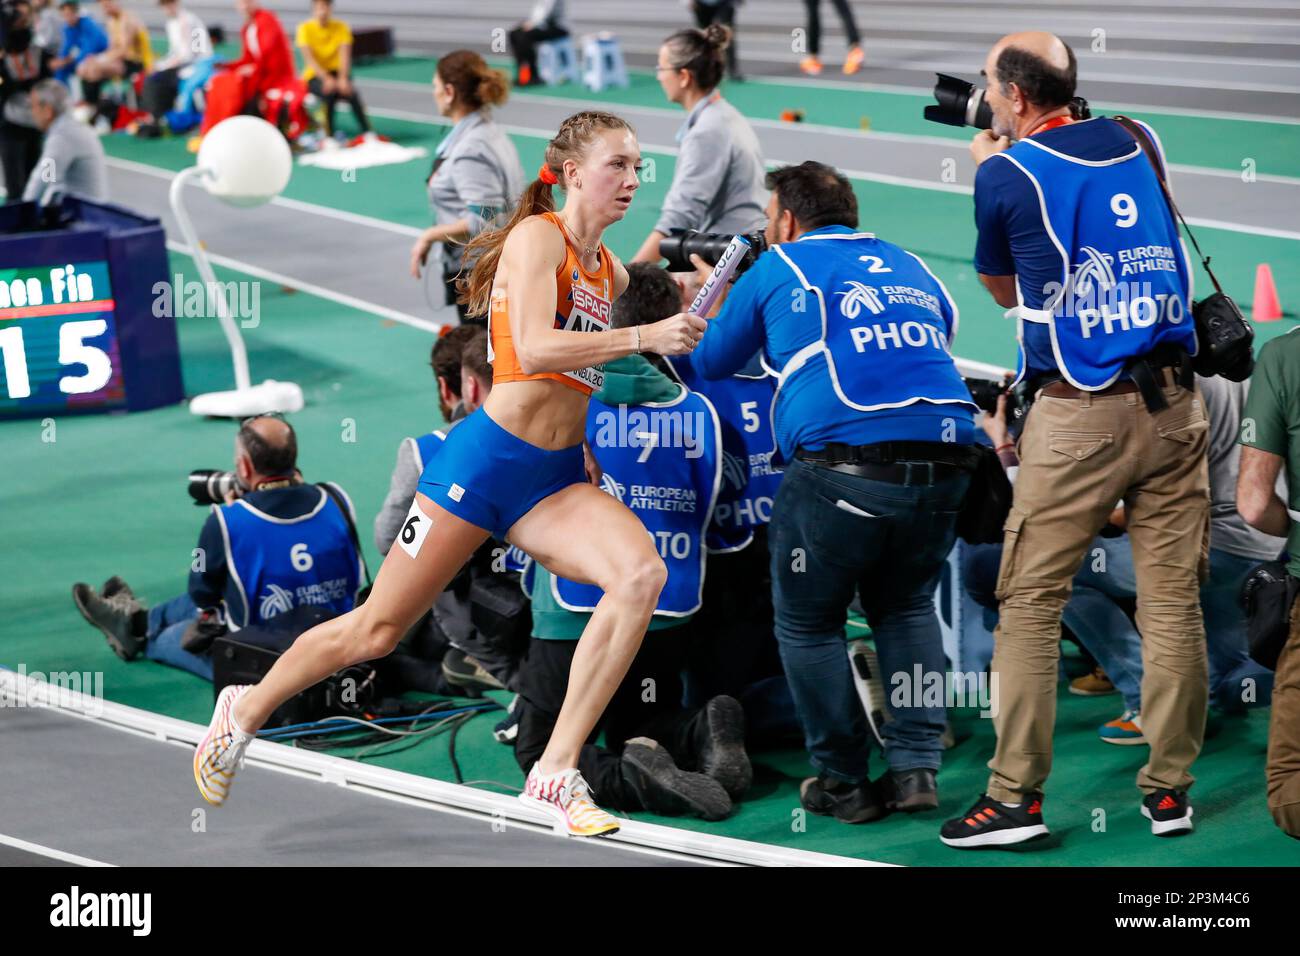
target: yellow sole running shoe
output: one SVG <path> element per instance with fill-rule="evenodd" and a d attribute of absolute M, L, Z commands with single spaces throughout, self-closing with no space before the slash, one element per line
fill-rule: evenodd
<path fill-rule="evenodd" d="M 544 811 L 554 820 L 557 829 L 571 836 L 583 837 L 606 836 L 617 832 L 620 826 L 618 820 L 600 808 L 592 801 L 587 783 L 575 767 L 549 775 L 542 775 L 535 764 L 528 775 L 524 790 L 517 798 L 528 807 Z"/>
<path fill-rule="evenodd" d="M 852 75 L 858 72 L 864 64 L 865 58 L 865 54 L 863 50 L 860 46 L 854 46 L 848 52 L 842 71 L 846 75 Z"/>
<path fill-rule="evenodd" d="M 233 714 L 235 702 L 252 685 L 227 685 L 219 694 L 208 731 L 195 750 L 193 765 L 195 781 L 202 796 L 212 806 L 221 806 L 228 795 L 236 771 L 243 764 L 246 748 L 256 735 L 246 734 L 235 725 Z"/>

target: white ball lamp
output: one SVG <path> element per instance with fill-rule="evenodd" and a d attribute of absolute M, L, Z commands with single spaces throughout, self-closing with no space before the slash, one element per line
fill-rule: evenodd
<path fill-rule="evenodd" d="M 275 126 L 256 116 L 241 115 L 224 120 L 212 128 L 203 139 L 195 166 L 183 171 L 174 178 L 170 188 L 170 204 L 222 326 L 232 353 L 236 389 L 202 394 L 192 399 L 189 408 L 194 415 L 239 418 L 270 411 L 295 412 L 304 407 L 303 390 L 295 383 L 267 380 L 256 386 L 251 384 L 246 347 L 225 297 L 224 287 L 218 284 L 210 262 L 182 202 L 183 187 L 192 180 L 202 184 L 210 194 L 231 205 L 244 208 L 263 204 L 281 193 L 289 181 L 293 166 L 290 147 Z"/>

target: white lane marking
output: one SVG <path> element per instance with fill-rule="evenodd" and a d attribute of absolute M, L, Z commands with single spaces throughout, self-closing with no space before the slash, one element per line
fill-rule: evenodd
<path fill-rule="evenodd" d="M 85 867 L 116 867 L 116 864 L 106 863 L 5 835 L 0 833 L 0 843 L 14 848 L 45 857 Z"/>

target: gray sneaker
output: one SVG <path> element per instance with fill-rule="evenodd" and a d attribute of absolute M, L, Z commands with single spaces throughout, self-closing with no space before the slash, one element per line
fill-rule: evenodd
<path fill-rule="evenodd" d="M 124 661 L 130 661 L 140 654 L 145 644 L 146 611 L 143 606 L 131 596 L 119 590 L 106 599 L 87 584 L 78 581 L 72 588 L 73 600 L 83 617 L 104 634 L 115 654 Z"/>

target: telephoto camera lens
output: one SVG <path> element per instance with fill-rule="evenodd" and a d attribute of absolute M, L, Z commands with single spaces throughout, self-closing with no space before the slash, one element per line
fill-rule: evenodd
<path fill-rule="evenodd" d="M 220 504 L 224 503 L 226 492 L 238 490 L 238 478 L 235 472 L 212 469 L 197 469 L 190 472 L 188 478 L 188 493 L 198 505 Z"/>

